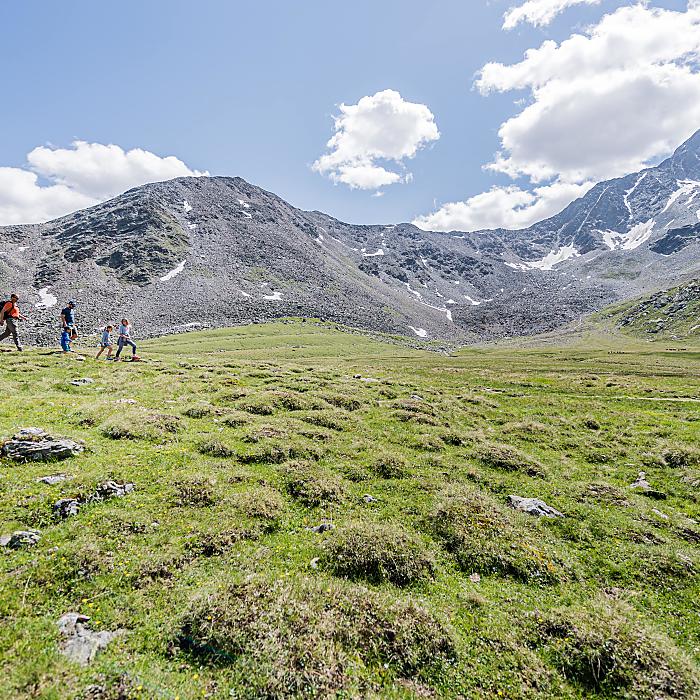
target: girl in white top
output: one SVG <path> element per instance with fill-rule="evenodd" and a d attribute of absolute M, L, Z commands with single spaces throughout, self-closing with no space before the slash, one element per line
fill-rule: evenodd
<path fill-rule="evenodd" d="M 122 318 L 118 331 L 119 335 L 118 342 L 118 348 L 115 356 L 115 360 L 118 360 L 124 346 L 129 345 L 132 349 L 132 359 L 137 358 L 136 351 L 136 345 L 131 339 L 131 326 L 129 320 L 125 318 Z"/>

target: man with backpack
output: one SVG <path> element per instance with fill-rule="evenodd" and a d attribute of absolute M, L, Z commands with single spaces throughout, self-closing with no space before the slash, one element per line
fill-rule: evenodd
<path fill-rule="evenodd" d="M 74 310 L 76 305 L 76 301 L 70 300 L 66 308 L 61 311 L 62 332 L 60 344 L 64 353 L 72 352 L 71 342 L 77 338 L 77 329 L 75 323 L 75 319 Z"/>
<path fill-rule="evenodd" d="M 4 302 L 0 311 L 0 326 L 3 322 L 6 326 L 6 330 L 0 335 L 0 342 L 11 335 L 18 351 L 22 351 L 23 347 L 19 344 L 17 325 L 17 320 L 27 320 L 25 316 L 21 313 L 17 304 L 19 300 L 18 294 L 12 293 L 9 301 Z"/>

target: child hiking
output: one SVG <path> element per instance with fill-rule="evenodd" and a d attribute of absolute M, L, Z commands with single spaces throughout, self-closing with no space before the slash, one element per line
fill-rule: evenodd
<path fill-rule="evenodd" d="M 127 345 L 132 348 L 132 360 L 139 359 L 136 353 L 136 345 L 131 338 L 131 326 L 129 320 L 125 318 L 123 318 L 119 327 L 118 349 L 115 356 L 115 360 L 119 360 L 123 348 Z"/>
<path fill-rule="evenodd" d="M 75 322 L 75 311 L 76 301 L 70 300 L 66 308 L 61 311 L 62 332 L 60 342 L 61 347 L 64 353 L 74 352 L 71 347 L 71 342 L 77 338 L 77 330 Z"/>
<path fill-rule="evenodd" d="M 113 344 L 111 336 L 111 333 L 113 329 L 113 325 L 107 325 L 103 330 L 100 343 L 99 349 L 95 359 L 98 359 L 106 348 L 107 352 L 106 359 L 111 360 L 112 358 Z"/>

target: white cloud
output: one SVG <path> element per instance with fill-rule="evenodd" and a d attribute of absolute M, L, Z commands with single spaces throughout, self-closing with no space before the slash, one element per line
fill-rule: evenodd
<path fill-rule="evenodd" d="M 697 67 L 700 54 L 700 2 L 691 2 L 685 12 L 651 8 L 641 4 L 622 8 L 606 16 L 583 34 L 575 34 L 563 42 L 546 41 L 539 48 L 527 51 L 522 62 L 510 65 L 491 63 L 484 66 L 476 84 L 482 93 L 527 89 L 531 94 L 531 101 L 521 112 L 504 123 L 499 130 L 502 149 L 490 168 L 513 176 L 524 175 L 538 182 L 557 177 L 568 182 L 615 177 L 644 167 L 649 161 L 668 153 L 700 127 L 700 74 Z"/>
<path fill-rule="evenodd" d="M 599 4 L 601 0 L 528 0 L 521 5 L 511 8 L 504 14 L 504 20 L 503 29 L 512 29 L 522 22 L 526 22 L 536 26 L 545 26 L 551 23 L 555 17 L 571 6 L 582 4 L 594 5 Z"/>
<path fill-rule="evenodd" d="M 354 105 L 340 104 L 340 114 L 335 119 L 335 133 L 327 144 L 328 152 L 320 157 L 312 166 L 314 170 L 336 182 L 346 184 L 352 188 L 373 189 L 400 182 L 410 181 L 410 172 L 403 175 L 390 168 L 392 163 L 401 166 L 406 159 L 413 158 L 419 150 L 440 137 L 434 116 L 426 105 L 406 101 L 396 90 L 384 90 L 373 95 L 363 97 Z"/>
<path fill-rule="evenodd" d="M 490 63 L 484 66 L 475 84 L 482 94 L 528 90 L 530 99 L 517 103 L 521 111 L 500 126 L 501 150 L 487 168 L 514 178 L 527 178 L 535 189 L 530 191 L 515 187 L 499 187 L 465 201 L 447 204 L 434 213 L 417 219 L 417 224 L 427 228 L 475 230 L 495 226 L 522 227 L 554 213 L 590 187 L 590 183 L 637 171 L 668 154 L 700 127 L 700 0 L 689 0 L 686 12 L 649 7 L 644 3 L 624 7 L 603 17 L 597 24 L 560 42 L 545 41 L 540 47 L 526 51 L 522 61 L 509 65 Z"/>
<path fill-rule="evenodd" d="M 198 176 L 207 174 L 189 168 L 175 156 L 161 157 L 141 149 L 125 151 L 119 146 L 75 141 L 70 148 L 37 147 L 27 155 L 29 169 L 0 166 L 0 225 L 43 222 L 98 203 L 138 185 L 183 176 Z M 43 184 L 40 177 L 48 183 Z"/>
<path fill-rule="evenodd" d="M 447 203 L 431 214 L 416 218 L 412 223 L 425 230 L 448 231 L 471 231 L 494 228 L 521 229 L 554 215 L 567 206 L 573 199 L 584 195 L 594 184 L 590 182 L 580 184 L 572 184 L 558 183 L 536 188 L 532 191 L 524 190 L 516 186 L 496 187 L 461 202 Z"/>

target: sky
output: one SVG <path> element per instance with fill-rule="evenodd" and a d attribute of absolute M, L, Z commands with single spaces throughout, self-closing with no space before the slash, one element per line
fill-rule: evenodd
<path fill-rule="evenodd" d="M 495 227 L 521 228 L 557 212 L 596 183 L 658 162 L 700 127 L 700 0 L 405 0 L 303 1 L 174 0 L 27 0 L 0 3 L 0 225 L 45 221 L 104 200 L 142 183 L 186 175 L 238 175 L 304 209 L 320 210 L 352 223 L 390 223 L 410 221 L 430 230 L 476 230 Z"/>

